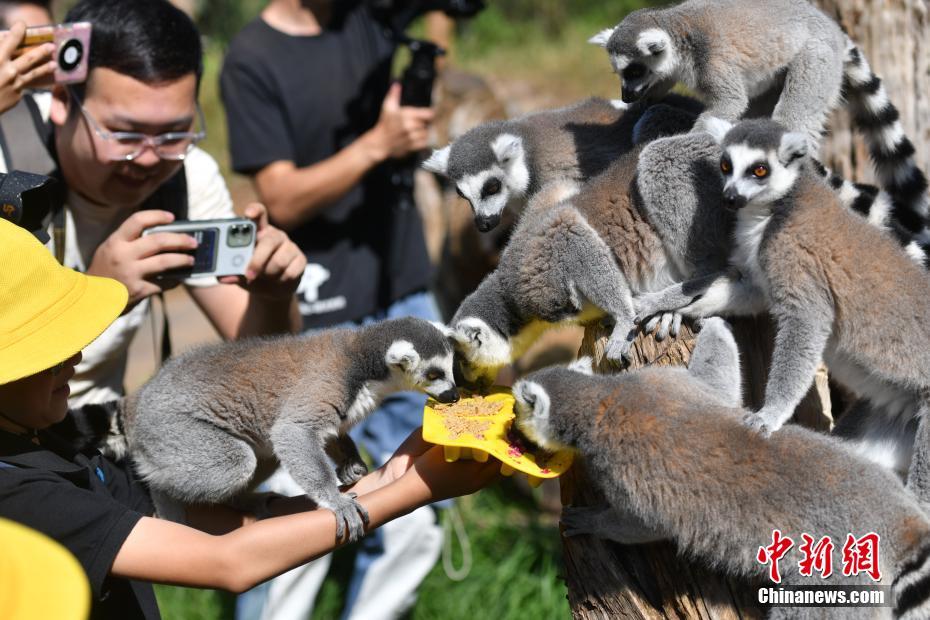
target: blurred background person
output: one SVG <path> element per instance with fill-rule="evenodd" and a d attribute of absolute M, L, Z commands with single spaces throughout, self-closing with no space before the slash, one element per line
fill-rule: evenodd
<path fill-rule="evenodd" d="M 399 42 L 395 36 L 427 7 L 375 13 L 368 1 L 274 0 L 232 40 L 222 71 L 221 92 L 227 115 L 233 169 L 251 176 L 260 199 L 268 206 L 271 221 L 290 233 L 309 261 L 297 295 L 305 330 L 337 325 L 361 325 L 375 320 L 405 316 L 440 320 L 435 301 L 429 290 L 431 267 L 424 240 L 423 226 L 403 177 L 412 178 L 414 155 L 426 147 L 433 110 L 401 105 L 401 86 L 391 83 L 392 61 Z M 413 604 L 416 588 L 438 558 L 442 535 L 433 512 L 427 508 L 396 521 L 362 541 L 348 590 L 344 617 L 396 618 Z M 240 599 L 240 618 L 306 618 L 328 567 L 323 563 L 283 577 Z M 379 466 L 421 421 L 425 396 L 405 393 L 389 399 L 351 433 Z M 288 494 L 300 493 L 299 487 L 282 471 L 269 482 L 271 490 Z"/>

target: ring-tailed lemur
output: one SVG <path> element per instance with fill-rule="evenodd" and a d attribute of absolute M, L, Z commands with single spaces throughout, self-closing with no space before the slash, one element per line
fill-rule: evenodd
<path fill-rule="evenodd" d="M 541 331 L 560 323 L 589 321 L 607 314 L 616 322 L 607 355 L 618 360 L 629 351 L 633 325 L 629 323 L 630 296 L 657 289 L 670 279 L 720 272 L 728 263 L 732 217 L 719 207 L 722 186 L 718 170 L 721 148 L 710 135 L 700 132 L 655 140 L 615 161 L 607 171 L 578 188 L 570 183 L 553 183 L 535 197 L 521 219 L 495 271 L 463 302 L 450 323 L 458 349 L 464 356 L 466 378 L 492 376 L 526 349 Z M 862 208 L 880 204 L 868 188 L 843 184 L 839 190 L 846 199 Z M 668 312 L 661 317 L 658 337 L 676 333 L 681 318 Z M 645 327 L 650 333 L 660 321 L 656 318 Z M 881 226 L 881 217 L 875 217 L 872 222 Z M 876 216 L 885 212 L 876 207 Z"/>
<path fill-rule="evenodd" d="M 461 196 L 471 203 L 477 228 L 482 232 L 488 232 L 497 226 L 506 207 L 519 214 L 535 193 L 554 180 L 569 179 L 579 183 L 604 171 L 610 164 L 637 144 L 649 140 L 647 133 L 667 135 L 687 131 L 704 107 L 696 100 L 678 95 L 666 96 L 659 107 L 652 108 L 645 103 L 628 108 L 623 102 L 592 98 L 567 107 L 533 113 L 516 119 L 486 123 L 470 130 L 446 147 L 436 150 L 423 165 L 425 169 L 449 178 Z M 647 125 L 639 123 L 644 113 L 651 109 Z"/>
<path fill-rule="evenodd" d="M 780 97 L 771 116 L 789 129 L 807 134 L 812 153 L 816 151 L 827 116 L 844 94 L 850 105 L 855 125 L 864 132 L 877 170 L 879 183 L 894 198 L 894 219 L 912 235 L 924 233 L 928 214 L 927 179 L 913 163 L 914 148 L 902 130 L 898 112 L 889 100 L 880 79 L 873 74 L 860 50 L 831 18 L 805 0 L 690 0 L 674 6 L 633 11 L 615 27 L 595 35 L 590 41 L 606 48 L 615 71 L 621 76 L 623 101 L 660 96 L 678 81 L 683 82 L 706 101 L 707 107 L 694 129 L 702 129 L 707 118 L 718 117 L 735 123 L 748 109 L 750 100 L 783 81 Z"/>
<path fill-rule="evenodd" d="M 615 322 L 606 353 L 610 360 L 620 360 L 627 356 L 634 336 L 632 295 L 659 289 L 709 261 L 719 268 L 725 267 L 729 235 L 729 216 L 715 205 L 721 190 L 720 176 L 713 173 L 720 147 L 707 134 L 687 134 L 679 140 L 654 142 L 621 156 L 605 172 L 579 187 L 557 181 L 535 196 L 521 218 L 496 268 L 461 305 L 450 323 L 458 349 L 463 354 L 467 378 L 493 376 L 532 343 L 540 331 L 564 322 L 582 323 L 607 315 Z M 663 187 L 648 212 L 664 214 L 682 238 L 673 246 L 680 255 L 671 259 L 645 213 L 637 186 L 637 161 L 650 160 L 646 152 L 653 152 L 660 161 L 645 174 Z M 678 329 L 671 315 L 663 322 L 662 331 Z M 666 147 L 651 148 L 659 142 Z"/>
<path fill-rule="evenodd" d="M 740 423 L 740 374 L 737 347 L 725 323 L 719 319 L 705 320 L 688 368 L 651 368 L 615 375 L 590 375 L 567 368 L 548 368 L 529 375 L 514 386 L 516 424 L 523 434 L 547 450 L 573 448 L 585 458 L 585 467 L 604 493 L 610 508 L 568 508 L 563 515 L 567 535 L 593 534 L 630 545 L 671 537 L 682 553 L 730 573 L 767 581 L 769 568 L 757 559 L 759 549 L 771 543 L 774 529 L 801 545 L 803 533 L 816 538 L 830 536 L 838 550 L 849 535 L 879 534 L 881 585 L 890 585 L 892 609 L 771 608 L 770 617 L 861 617 L 927 618 L 930 613 L 930 521 L 920 506 L 892 474 L 857 456 L 843 441 L 799 427 L 791 427 L 765 441 Z M 780 562 L 782 584 L 824 585 L 820 577 L 802 578 L 796 561 Z M 835 574 L 830 583 L 873 584 L 865 574 L 847 578 Z"/>
<path fill-rule="evenodd" d="M 368 514 L 352 495 L 339 492 L 339 487 L 356 481 L 368 471 L 347 431 L 372 411 L 389 394 L 404 390 L 419 390 L 445 403 L 459 399 L 453 377 L 453 351 L 443 328 L 422 320 L 407 318 L 382 322 L 356 330 L 334 329 L 299 337 L 291 336 L 224 343 L 197 349 L 169 361 L 152 380 L 124 402 L 122 414 L 130 455 L 140 476 L 146 481 L 162 517 L 183 520 L 178 503 L 221 503 L 238 499 L 280 463 L 319 506 L 332 510 L 337 516 L 337 538 L 342 538 L 346 525 L 351 541 L 361 537 Z M 335 473 L 327 455 L 337 463 Z"/>
<path fill-rule="evenodd" d="M 771 120 L 750 120 L 733 127 L 721 120 L 708 124 L 722 136 L 723 153 L 719 166 L 726 184 L 723 195 L 727 208 L 738 213 L 731 264 L 736 271 L 681 284 L 636 301 L 641 317 L 657 311 L 679 310 L 689 316 L 756 314 L 768 310 L 776 320 L 777 331 L 763 409 L 746 417 L 748 424 L 766 435 L 778 429 L 789 419 L 812 382 L 821 359 L 826 362 L 832 377 L 865 402 L 857 403 L 857 431 L 865 432 L 863 449 L 877 461 L 908 471 L 908 484 L 924 502 L 930 502 L 930 349 L 930 276 L 886 235 L 845 209 L 810 164 L 805 135 L 788 132 Z M 873 420 L 866 425 L 861 419 L 871 411 Z"/>

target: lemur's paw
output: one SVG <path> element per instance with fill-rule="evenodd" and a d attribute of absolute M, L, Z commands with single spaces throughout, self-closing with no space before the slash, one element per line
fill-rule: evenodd
<path fill-rule="evenodd" d="M 743 423 L 751 430 L 764 438 L 768 438 L 782 426 L 778 423 L 777 418 L 763 408 L 758 412 L 752 412 L 746 413 L 743 417 Z"/>
<path fill-rule="evenodd" d="M 661 314 L 661 319 L 658 330 L 655 334 L 656 341 L 661 342 L 670 336 L 677 337 L 679 329 L 681 324 L 682 318 L 679 313 L 669 312 Z"/>
<path fill-rule="evenodd" d="M 629 363 L 632 359 L 632 339 L 629 335 L 621 336 L 615 331 L 608 341 L 605 350 L 605 355 L 607 359 L 613 362 L 624 363 Z"/>
<path fill-rule="evenodd" d="M 665 308 L 662 308 L 662 296 L 657 293 L 647 293 L 637 296 L 633 300 L 633 307 L 635 315 L 634 322 L 640 325 L 646 324 L 643 329 L 648 333 L 653 330 Z"/>
<path fill-rule="evenodd" d="M 576 507 L 572 506 L 564 506 L 560 520 L 564 528 L 563 533 L 567 538 L 581 535 L 593 535 L 600 538 L 609 538 L 605 531 L 606 522 L 613 511 L 608 505 L 591 507 L 583 506 Z"/>
<path fill-rule="evenodd" d="M 364 536 L 364 528 L 369 522 L 369 516 L 367 511 L 358 501 L 355 493 L 337 495 L 331 506 L 326 506 L 335 514 L 337 526 L 336 539 L 341 542 L 348 527 L 348 535 L 347 542 L 351 543 Z"/>
<path fill-rule="evenodd" d="M 368 467 L 362 460 L 349 460 L 337 466 L 336 471 L 337 477 L 341 486 L 350 485 L 355 483 L 368 473 Z"/>

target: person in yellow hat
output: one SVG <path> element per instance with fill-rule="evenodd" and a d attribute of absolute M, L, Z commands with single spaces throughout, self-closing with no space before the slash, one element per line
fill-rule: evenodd
<path fill-rule="evenodd" d="M 97 337 L 124 308 L 128 296 L 125 287 L 115 280 L 84 275 L 59 265 L 48 251 L 28 232 L 0 219 L 0 517 L 19 522 L 56 540 L 75 556 L 91 582 L 93 618 L 159 618 L 151 582 L 242 591 L 338 547 L 334 513 L 315 509 L 306 498 L 279 498 L 268 504 L 269 517 L 261 519 L 218 506 L 187 510 L 188 526 L 152 518 L 152 503 L 130 470 L 122 469 L 95 451 L 78 452 L 46 429 L 67 414 L 68 382 L 80 357 L 80 350 Z M 498 465 L 472 462 L 445 463 L 441 447 L 427 445 L 416 431 L 384 466 L 359 481 L 352 489 L 370 514 L 370 529 L 434 501 L 475 491 L 495 478 Z M 16 551 L 4 546 L 4 554 Z"/>

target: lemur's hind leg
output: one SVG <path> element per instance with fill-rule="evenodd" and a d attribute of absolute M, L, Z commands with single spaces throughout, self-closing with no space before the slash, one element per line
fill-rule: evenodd
<path fill-rule="evenodd" d="M 364 536 L 364 527 L 368 521 L 368 513 L 353 495 L 340 493 L 336 474 L 326 457 L 326 438 L 311 426 L 296 419 L 296 415 L 285 411 L 273 425 L 270 435 L 274 451 L 283 466 L 308 496 L 321 507 L 331 510 L 336 516 L 337 528 L 336 537 L 341 540 L 348 526 L 348 541 L 352 542 Z"/>
<path fill-rule="evenodd" d="M 704 320 L 689 365 L 689 373 L 708 387 L 726 405 L 732 407 L 741 407 L 741 379 L 738 348 L 728 325 L 723 319 L 715 317 Z"/>
<path fill-rule="evenodd" d="M 924 390 L 922 396 L 922 402 L 917 417 L 917 429 L 912 452 L 912 457 L 907 479 L 907 487 L 924 506 L 930 508 L 930 398 L 930 391 Z"/>
<path fill-rule="evenodd" d="M 358 452 L 356 444 L 349 435 L 338 435 L 326 445 L 326 451 L 336 464 L 336 472 L 340 485 L 351 485 L 368 473 L 368 468 Z"/>
<path fill-rule="evenodd" d="M 156 420 L 140 419 L 137 427 L 131 431 L 134 436 L 157 433 L 157 441 L 131 442 L 134 465 L 141 478 L 147 482 L 155 497 L 159 493 L 180 503 L 225 503 L 250 487 L 256 471 L 257 460 L 254 450 L 248 443 L 209 422 L 197 418 L 190 411 L 178 412 L 159 412 Z"/>
<path fill-rule="evenodd" d="M 628 360 L 635 333 L 634 313 L 632 295 L 627 279 L 619 267 L 613 254 L 598 233 L 578 214 L 565 215 L 573 219 L 561 241 L 561 254 L 559 264 L 570 288 L 581 297 L 577 303 L 589 302 L 610 316 L 615 323 L 606 348 L 606 357 L 613 361 Z"/>
<path fill-rule="evenodd" d="M 803 133 L 807 135 L 812 154 L 816 155 L 828 115 L 837 104 L 840 98 L 843 76 L 843 57 L 838 58 L 836 52 L 828 42 L 812 38 L 789 66 L 781 96 L 772 116 L 773 120 L 777 121 L 792 131 Z"/>

